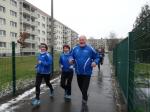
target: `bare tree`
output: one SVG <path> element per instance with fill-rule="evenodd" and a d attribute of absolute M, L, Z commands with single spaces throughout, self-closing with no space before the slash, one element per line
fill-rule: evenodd
<path fill-rule="evenodd" d="M 118 39 L 116 33 L 112 32 L 110 32 L 109 37 L 108 41 L 107 39 L 108 50 L 110 51 L 114 50 L 112 49 L 115 48 L 118 43 L 119 43 L 120 39 Z"/>

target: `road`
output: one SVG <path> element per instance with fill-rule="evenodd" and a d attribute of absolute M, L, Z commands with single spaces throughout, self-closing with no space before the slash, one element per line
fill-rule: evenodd
<path fill-rule="evenodd" d="M 33 98 L 35 94 L 34 92 L 29 93 L 29 95 L 14 103 L 4 110 L 0 112 L 81 112 L 82 105 L 81 101 L 82 97 L 77 84 L 76 76 L 74 74 L 72 85 L 72 98 L 71 102 L 65 102 L 64 97 L 64 92 L 60 86 L 59 87 L 60 78 L 59 78 L 53 82 L 53 84 L 55 88 L 55 94 L 54 98 L 50 98 L 48 95 L 48 90 L 44 85 L 42 88 L 41 97 L 40 95 L 41 101 L 41 105 L 38 107 L 33 107 L 31 104 L 31 98 Z M 98 67 L 94 68 L 93 73 L 90 84 L 88 94 L 89 94 L 88 107 L 88 111 L 86 112 L 116 112 L 116 108 L 113 91 L 112 84 L 111 71 L 110 64 L 108 59 L 108 55 L 106 54 L 104 61 L 104 63 L 101 67 L 101 69 L 99 72 L 97 68 Z"/>

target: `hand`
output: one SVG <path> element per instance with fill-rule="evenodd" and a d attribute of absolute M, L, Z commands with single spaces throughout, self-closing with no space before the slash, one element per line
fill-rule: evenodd
<path fill-rule="evenodd" d="M 38 64 L 41 64 L 41 61 L 39 59 Z"/>
<path fill-rule="evenodd" d="M 96 67 L 96 63 L 94 62 L 93 61 L 91 66 L 93 67 Z"/>
<path fill-rule="evenodd" d="M 73 59 L 69 59 L 69 63 L 72 64 L 74 63 L 74 60 Z"/>

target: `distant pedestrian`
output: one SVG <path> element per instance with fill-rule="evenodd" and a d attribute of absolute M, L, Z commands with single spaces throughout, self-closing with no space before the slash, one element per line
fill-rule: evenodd
<path fill-rule="evenodd" d="M 54 90 L 50 82 L 51 67 L 52 65 L 52 56 L 47 52 L 48 48 L 48 47 L 45 43 L 41 43 L 40 48 L 41 51 L 37 58 L 36 73 L 37 71 L 36 78 L 35 86 L 36 88 L 36 96 L 33 100 L 32 98 L 32 104 L 35 105 L 35 106 L 40 104 L 40 86 L 42 82 L 42 79 L 44 79 L 46 83 L 46 85 L 50 88 L 49 92 L 49 96 L 51 96 L 51 98 L 54 94 Z"/>
<path fill-rule="evenodd" d="M 69 61 L 71 62 L 69 63 L 73 63 L 74 61 L 75 66 L 75 70 L 77 75 L 77 79 L 78 85 L 81 91 L 82 95 L 82 104 L 87 104 L 88 98 L 87 92 L 89 87 L 90 79 L 92 74 L 92 70 L 94 66 L 95 68 L 98 63 L 100 58 L 99 57 L 97 53 L 94 48 L 86 43 L 86 41 L 87 41 L 85 36 L 80 36 L 79 39 L 79 44 L 74 47 L 72 51 L 72 55 L 73 59 Z"/>
<path fill-rule="evenodd" d="M 70 46 L 68 45 L 64 45 L 63 48 L 63 52 L 60 56 L 59 62 L 60 66 L 61 74 L 61 83 L 60 81 L 61 86 L 64 90 L 65 91 L 64 96 L 65 99 L 70 100 L 71 98 L 71 86 L 73 75 L 73 65 L 69 63 L 69 59 L 71 58 L 70 50 Z"/>
<path fill-rule="evenodd" d="M 104 51 L 101 47 L 99 50 L 98 48 L 98 52 L 100 60 L 98 64 L 98 68 L 100 71 L 100 65 L 103 65 L 104 59 L 105 54 L 104 56 Z"/>

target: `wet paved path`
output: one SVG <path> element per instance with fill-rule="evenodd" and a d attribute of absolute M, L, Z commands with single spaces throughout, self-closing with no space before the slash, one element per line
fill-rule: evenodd
<path fill-rule="evenodd" d="M 71 102 L 65 102 L 63 96 L 64 98 L 64 92 L 59 85 L 59 78 L 58 80 L 54 82 L 55 90 L 55 95 L 53 99 L 49 98 L 48 95 L 48 89 L 43 89 L 41 93 L 41 105 L 38 107 L 34 108 L 30 103 L 31 102 L 30 99 L 33 98 L 35 93 L 33 93 L 20 101 L 18 103 L 14 104 L 8 109 L 2 112 L 81 112 L 81 99 L 82 97 L 77 84 L 76 76 L 74 76 L 72 84 L 72 98 Z M 103 66 L 101 66 L 101 68 L 100 73 L 97 68 L 94 69 L 92 78 L 90 83 L 89 92 L 88 90 L 89 95 L 88 106 L 88 112 L 116 112 L 115 102 L 113 96 L 112 84 L 111 79 L 111 73 L 110 64 L 108 59 L 108 55 L 106 53 Z"/>

